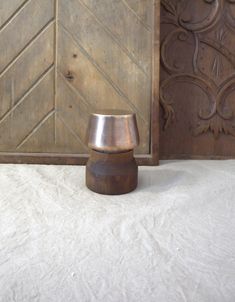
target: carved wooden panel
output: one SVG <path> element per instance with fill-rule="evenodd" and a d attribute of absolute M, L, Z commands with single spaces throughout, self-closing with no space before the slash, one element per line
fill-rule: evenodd
<path fill-rule="evenodd" d="M 0 0 L 0 161 L 5 162 L 84 163 L 87 157 L 86 135 L 89 113 L 97 109 L 114 108 L 136 111 L 141 138 L 141 142 L 137 152 L 142 163 L 156 163 L 157 138 L 156 137 L 157 101 L 154 97 L 158 92 L 158 62 L 158 43 L 153 43 L 158 39 L 159 1 L 148 0 L 12 0 Z"/>
<path fill-rule="evenodd" d="M 161 129 L 160 150 L 162 158 L 219 157 L 235 157 L 235 35 L 235 0 L 162 0 L 161 35 L 161 86 L 160 90 L 161 108 Z"/>

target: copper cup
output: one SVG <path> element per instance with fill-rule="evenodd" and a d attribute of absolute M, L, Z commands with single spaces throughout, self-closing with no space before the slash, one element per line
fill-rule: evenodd
<path fill-rule="evenodd" d="M 134 149 L 139 143 L 139 135 L 137 126 L 136 115 L 133 113 L 117 110 L 107 111 L 93 113 L 90 118 L 88 133 L 88 145 L 91 150 L 90 157 L 86 166 L 86 184 L 88 188 L 95 192 L 103 194 L 114 195 L 127 193 L 132 191 L 137 187 L 138 179 L 138 167 L 133 155 Z"/>
<path fill-rule="evenodd" d="M 134 149 L 139 143 L 139 135 L 136 118 L 135 114 L 130 112 L 118 110 L 106 110 L 101 112 L 93 113 L 90 118 L 88 134 L 88 147 L 94 150 L 110 153 L 122 152 Z"/>

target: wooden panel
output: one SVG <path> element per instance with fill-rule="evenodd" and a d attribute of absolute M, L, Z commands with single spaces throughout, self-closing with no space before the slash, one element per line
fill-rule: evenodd
<path fill-rule="evenodd" d="M 177 1 L 171 0 L 162 0 L 161 35 L 161 105 L 162 109 L 161 116 L 161 127 L 160 150 L 162 158 L 222 158 L 235 157 L 235 104 L 234 100 L 235 94 L 235 30 L 235 1 L 219 0 L 210 1 L 198 0 Z"/>
<path fill-rule="evenodd" d="M 156 164 L 158 156 L 157 152 L 158 144 L 157 134 L 158 128 L 157 120 L 158 108 L 158 65 L 159 1 L 149 0 L 98 0 L 16 0 L 8 1 L 0 0 L 0 158 L 2 162 L 84 163 L 87 157 L 86 136 L 86 129 L 90 112 L 99 109 L 114 108 L 130 110 L 136 112 L 140 131 L 141 143 L 136 151 L 142 164 Z"/>
<path fill-rule="evenodd" d="M 4 27 L 5 23 L 9 22 L 7 21 L 9 20 L 20 11 L 21 7 L 26 3 L 26 0 L 11 0 L 11 5 L 9 5 L 9 1 L 1 1 L 0 4 L 0 28 Z"/>

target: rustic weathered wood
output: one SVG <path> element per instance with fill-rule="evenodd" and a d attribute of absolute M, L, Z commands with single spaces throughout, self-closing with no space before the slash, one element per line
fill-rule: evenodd
<path fill-rule="evenodd" d="M 133 156 L 133 151 L 126 152 L 120 153 L 104 153 L 92 150 L 88 161 L 86 167 L 86 184 L 88 188 L 97 193 L 109 195 L 116 195 L 128 193 L 136 189 L 138 182 L 138 167 L 136 162 Z"/>
<path fill-rule="evenodd" d="M 235 101 L 235 57 L 234 53 L 235 33 L 235 23 L 234 19 L 235 7 L 234 1 L 225 0 L 203 1 L 187 0 L 189 1 L 162 0 L 161 31 L 161 105 L 162 109 L 161 118 L 161 128 L 160 149 L 161 159 L 184 158 L 195 158 L 222 159 L 235 157 Z"/>
<path fill-rule="evenodd" d="M 140 145 L 136 152 L 139 156 L 138 164 L 156 164 L 158 160 L 158 105 L 159 53 L 158 35 L 159 31 L 159 1 L 149 0 L 132 1 L 96 0 L 16 0 L 10 1 L 0 0 L 0 60 L 0 162 L 85 164 L 88 152 L 85 141 L 85 135 L 89 114 L 94 110 L 107 108 L 129 110 L 136 112 L 141 139 Z"/>

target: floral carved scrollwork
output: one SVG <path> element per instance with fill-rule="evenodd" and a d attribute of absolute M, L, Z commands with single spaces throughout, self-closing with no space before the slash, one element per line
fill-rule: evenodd
<path fill-rule="evenodd" d="M 234 113 L 231 104 L 231 97 L 235 90 L 235 57 L 234 52 L 229 45 L 227 37 L 229 33 L 234 35 L 235 27 L 235 0 L 199 0 L 196 2 L 193 0 L 183 0 L 179 1 L 171 0 L 162 0 L 161 2 L 164 13 L 162 19 L 162 26 L 166 26 L 170 27 L 168 34 L 164 36 L 161 42 L 161 61 L 162 67 L 167 75 L 162 81 L 160 87 L 160 102 L 164 112 L 165 130 L 175 121 L 177 113 L 174 107 L 174 96 L 169 97 L 166 92 L 170 89 L 171 85 L 177 85 L 177 83 L 182 83 L 199 89 L 207 99 L 198 110 L 197 117 L 198 122 L 193 129 L 193 134 L 197 136 L 211 131 L 216 139 L 222 134 L 235 136 Z M 174 45 L 179 43 L 189 59 L 181 62 L 174 62 L 169 54 L 172 54 Z M 209 52 L 211 64 L 209 68 L 209 62 L 204 62 L 207 66 L 203 66 L 203 63 L 199 62 L 199 56 L 202 61 L 204 50 Z M 204 15 L 198 14 L 199 7 L 203 8 L 203 4 L 205 6 Z M 192 9 L 191 5 L 200 5 L 195 8 L 195 12 L 192 16 Z M 228 66 L 224 75 L 224 64 Z M 175 52 L 179 51 L 179 45 Z"/>
<path fill-rule="evenodd" d="M 202 20 L 197 21 L 193 22 L 192 20 L 186 18 L 185 20 L 184 16 L 184 12 L 186 8 L 185 7 L 183 11 L 179 17 L 179 24 L 184 28 L 187 30 L 193 31 L 197 31 L 198 32 L 207 30 L 218 21 L 222 7 L 222 1 L 220 0 L 204 0 L 205 3 L 210 4 L 211 4 L 212 7 L 209 14 Z M 187 5 L 190 5 L 190 1 L 187 1 Z"/>

